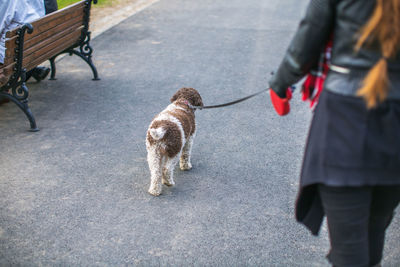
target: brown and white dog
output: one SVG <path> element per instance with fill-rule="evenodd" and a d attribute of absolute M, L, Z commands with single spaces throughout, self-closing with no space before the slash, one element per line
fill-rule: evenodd
<path fill-rule="evenodd" d="M 162 183 L 168 186 L 174 185 L 173 173 L 175 165 L 180 161 L 180 170 L 190 170 L 192 166 L 190 161 L 192 144 L 196 133 L 195 110 L 192 106 L 203 106 L 202 98 L 198 92 L 192 88 L 181 88 L 175 93 L 171 99 L 171 104 L 154 118 L 148 129 L 146 138 L 147 158 L 148 163 L 151 174 L 151 183 L 148 192 L 155 196 L 160 195 L 162 190 Z"/>

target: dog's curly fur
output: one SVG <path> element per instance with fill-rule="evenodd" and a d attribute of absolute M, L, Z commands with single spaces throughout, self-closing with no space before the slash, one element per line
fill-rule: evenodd
<path fill-rule="evenodd" d="M 171 104 L 164 110 L 155 117 L 148 128 L 146 137 L 147 159 L 151 175 L 151 183 L 148 192 L 155 196 L 160 195 L 162 190 L 162 183 L 168 186 L 174 185 L 173 172 L 176 164 L 180 159 L 180 170 L 188 170 L 192 168 L 190 160 L 192 144 L 196 133 L 196 126 L 193 106 L 203 106 L 202 98 L 198 92 L 192 88 L 181 88 L 175 93 L 171 99 Z"/>

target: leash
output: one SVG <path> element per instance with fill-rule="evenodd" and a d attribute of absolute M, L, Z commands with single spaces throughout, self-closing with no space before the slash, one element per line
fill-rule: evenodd
<path fill-rule="evenodd" d="M 222 104 L 206 106 L 193 106 L 189 104 L 188 104 L 190 108 L 197 109 L 201 109 L 199 110 L 206 109 L 219 108 L 228 106 L 236 104 L 242 102 L 258 95 L 264 92 L 266 92 L 270 90 L 271 89 L 264 89 L 260 91 L 245 97 L 238 99 L 234 101 Z"/>

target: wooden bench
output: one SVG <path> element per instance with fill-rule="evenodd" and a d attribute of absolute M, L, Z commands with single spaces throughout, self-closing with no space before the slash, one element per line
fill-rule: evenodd
<path fill-rule="evenodd" d="M 55 61 L 56 57 L 64 53 L 75 54 L 82 58 L 90 67 L 94 76 L 93 80 L 99 80 L 97 71 L 91 59 L 93 50 L 89 43 L 90 39 L 89 24 L 90 10 L 92 2 L 96 4 L 98 0 L 83 0 L 40 18 L 30 23 L 25 24 L 7 32 L 5 45 L 6 49 L 5 55 L 4 64 L 0 65 L 0 97 L 4 97 L 15 103 L 26 115 L 30 123 L 30 131 L 38 131 L 34 117 L 28 105 L 28 89 L 25 83 L 26 79 L 26 72 L 34 68 L 49 59 L 51 68 L 50 79 L 55 79 L 56 70 Z"/>

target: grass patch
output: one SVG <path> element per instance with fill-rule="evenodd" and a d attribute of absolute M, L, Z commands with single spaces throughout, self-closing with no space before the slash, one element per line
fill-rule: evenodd
<path fill-rule="evenodd" d="M 58 6 L 59 9 L 63 8 L 67 6 L 80 1 L 81 0 L 57 0 Z M 94 7 L 99 6 L 109 6 L 116 2 L 118 2 L 118 0 L 98 0 L 97 4 L 95 5 L 92 6 Z"/>

